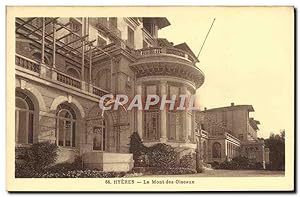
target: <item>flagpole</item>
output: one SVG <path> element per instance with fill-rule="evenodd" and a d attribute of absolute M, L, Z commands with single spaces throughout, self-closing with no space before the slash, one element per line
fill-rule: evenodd
<path fill-rule="evenodd" d="M 216 19 L 214 17 L 214 19 L 210 27 L 208 32 L 207 33 L 204 41 L 199 52 L 197 56 L 197 60 L 201 52 L 206 41 L 209 34 Z"/>

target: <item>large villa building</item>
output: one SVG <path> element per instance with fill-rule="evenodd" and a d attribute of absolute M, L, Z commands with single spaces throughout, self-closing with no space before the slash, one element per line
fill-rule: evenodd
<path fill-rule="evenodd" d="M 206 110 L 201 112 L 188 110 L 178 111 L 165 109 L 161 110 L 156 106 L 151 106 L 149 110 L 106 110 L 103 117 L 99 104 L 100 97 L 107 94 L 124 94 L 131 98 L 139 94 L 143 98 L 147 95 L 194 95 L 196 91 L 204 82 L 204 73 L 195 65 L 199 61 L 186 43 L 175 45 L 164 38 L 158 38 L 158 31 L 170 25 L 168 19 L 160 17 L 154 18 L 111 17 L 87 18 L 38 18 L 16 18 L 16 51 L 15 60 L 16 82 L 16 146 L 27 146 L 33 143 L 44 141 L 55 143 L 59 146 L 59 155 L 58 162 L 71 161 L 79 154 L 83 157 L 85 166 L 106 171 L 129 171 L 133 166 L 133 160 L 129 150 L 130 137 L 133 132 L 137 131 L 147 147 L 157 143 L 167 143 L 183 153 L 192 152 L 199 148 L 203 155 L 202 159 L 206 162 L 221 161 L 232 158 L 241 153 L 264 164 L 265 151 L 263 142 L 257 140 L 256 134 L 258 121 L 248 117 L 248 112 L 253 111 L 252 106 L 232 106 L 227 108 Z M 252 150 L 257 152 L 253 157 Z M 224 125 L 218 128 L 219 123 Z"/>
<path fill-rule="evenodd" d="M 258 125 L 261 123 L 250 116 L 250 112 L 254 112 L 254 109 L 252 105 L 236 105 L 232 102 L 230 106 L 208 109 L 204 107 L 204 111 L 200 111 L 196 112 L 196 121 L 198 126 L 200 149 L 203 161 L 207 163 L 220 162 L 233 159 L 234 157 L 241 156 L 247 157 L 251 161 L 255 163 L 260 163 L 264 167 L 269 161 L 269 149 L 265 147 L 264 141 L 256 136 L 259 130 Z"/>

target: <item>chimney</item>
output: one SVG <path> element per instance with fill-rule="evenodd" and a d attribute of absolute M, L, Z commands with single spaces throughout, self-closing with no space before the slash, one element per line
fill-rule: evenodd
<path fill-rule="evenodd" d="M 234 103 L 232 101 L 231 106 L 234 106 Z"/>

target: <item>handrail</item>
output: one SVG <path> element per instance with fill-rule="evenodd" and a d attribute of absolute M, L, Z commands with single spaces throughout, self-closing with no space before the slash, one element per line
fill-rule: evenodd
<path fill-rule="evenodd" d="M 82 87 L 80 85 L 80 80 L 77 79 L 61 72 L 57 71 L 57 81 L 59 81 L 68 85 L 70 85 L 74 87 L 78 88 Z"/>
<path fill-rule="evenodd" d="M 161 54 L 168 54 L 178 56 L 182 58 L 184 58 L 192 62 L 193 62 L 197 61 L 187 52 L 183 50 L 175 48 L 161 47 L 149 47 L 151 48 L 146 48 L 140 49 L 135 51 L 136 55 L 142 56 L 146 55 Z"/>
<path fill-rule="evenodd" d="M 40 63 L 38 63 L 38 62 L 25 57 L 17 54 L 15 56 L 15 64 L 22 67 L 23 68 L 30 70 L 37 73 L 40 73 Z"/>
<path fill-rule="evenodd" d="M 15 58 L 16 65 L 20 66 L 24 68 L 35 72 L 40 73 L 40 63 L 36 61 L 18 54 L 16 54 L 15 56 L 16 60 Z M 65 84 L 81 89 L 81 80 L 77 78 L 70 76 L 67 74 L 56 70 L 57 75 L 56 80 Z M 92 92 L 94 94 L 98 96 L 102 96 L 109 93 L 108 91 L 104 90 L 99 87 L 93 85 Z"/>
<path fill-rule="evenodd" d="M 109 93 L 109 92 L 102 89 L 98 87 L 94 86 L 93 87 L 93 94 L 94 94 L 101 97 L 101 96 L 105 96 L 104 95 Z"/>

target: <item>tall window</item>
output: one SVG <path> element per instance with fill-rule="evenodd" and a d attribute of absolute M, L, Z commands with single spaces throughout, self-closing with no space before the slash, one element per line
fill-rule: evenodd
<path fill-rule="evenodd" d="M 192 129 L 192 115 L 188 113 L 187 116 L 187 120 L 188 128 L 187 133 L 189 140 L 193 141 L 191 140 L 193 140 Z"/>
<path fill-rule="evenodd" d="M 144 113 L 144 139 L 152 140 L 156 140 L 159 139 L 160 136 L 159 131 L 159 104 L 152 106 L 149 107 L 149 110 L 145 110 Z M 144 94 L 146 100 L 147 95 L 157 95 L 158 91 L 158 89 L 156 85 L 152 85 L 150 84 L 146 86 Z"/>
<path fill-rule="evenodd" d="M 127 40 L 129 45 L 130 45 L 131 48 L 134 48 L 134 32 L 129 26 L 128 29 L 128 36 Z"/>
<path fill-rule="evenodd" d="M 221 158 L 221 144 L 219 142 L 215 142 L 212 147 L 212 157 L 215 158 Z"/>
<path fill-rule="evenodd" d="M 93 150 L 98 150 L 105 151 L 106 143 L 106 127 L 105 120 L 102 120 L 102 124 L 97 127 L 94 127 L 93 132 Z"/>
<path fill-rule="evenodd" d="M 65 38 L 65 42 L 66 44 L 70 43 L 72 43 L 68 45 L 71 46 L 74 48 L 80 47 L 82 45 L 82 41 L 77 39 L 79 39 L 79 37 L 73 34 L 71 34 Z M 81 36 L 82 32 L 82 24 L 77 21 L 73 19 L 70 19 L 70 23 L 69 28 L 72 32 L 76 33 Z M 75 42 L 74 42 L 75 40 L 79 40 Z"/>
<path fill-rule="evenodd" d="M 159 112 L 157 111 L 145 111 L 145 121 L 144 119 L 145 130 L 144 139 L 151 140 L 155 140 L 159 139 Z"/>
<path fill-rule="evenodd" d="M 117 17 L 110 17 L 109 20 L 109 25 L 110 29 L 116 29 L 117 27 Z"/>
<path fill-rule="evenodd" d="M 238 139 L 242 141 L 243 139 L 243 134 L 239 134 L 238 137 Z"/>
<path fill-rule="evenodd" d="M 66 73 L 72 77 L 77 78 L 75 79 L 80 79 L 81 76 L 79 71 L 77 69 L 73 68 L 68 68 L 66 72 L 68 72 Z"/>
<path fill-rule="evenodd" d="M 255 148 L 254 147 L 250 147 L 246 149 L 248 157 L 248 159 L 252 159 L 252 160 L 256 159 Z"/>
<path fill-rule="evenodd" d="M 177 106 L 175 102 L 175 104 L 173 110 L 172 110 L 169 108 L 171 104 L 168 105 L 168 103 L 166 106 L 168 110 L 168 132 L 167 130 L 168 139 L 173 140 L 182 140 L 183 136 L 182 135 L 182 116 L 181 112 L 175 110 Z M 176 95 L 176 103 L 178 100 L 180 90 L 180 88 L 176 86 L 168 85 L 168 99 L 172 99 L 172 96 Z"/>
<path fill-rule="evenodd" d="M 15 109 L 15 123 L 16 128 L 15 132 L 16 136 L 16 143 L 23 144 L 29 144 L 33 143 L 33 131 L 34 111 L 34 107 L 33 103 L 29 97 L 25 94 L 20 92 L 16 92 Z"/>
<path fill-rule="evenodd" d="M 62 104 L 58 106 L 57 115 L 57 127 L 56 135 L 57 145 L 67 147 L 75 147 L 76 127 L 76 116 L 75 112 L 72 108 L 65 104 Z"/>

